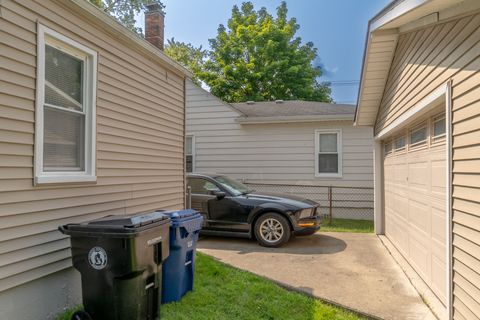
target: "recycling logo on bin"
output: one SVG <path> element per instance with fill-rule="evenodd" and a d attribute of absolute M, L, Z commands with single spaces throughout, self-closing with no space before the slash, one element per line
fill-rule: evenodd
<path fill-rule="evenodd" d="M 100 270 L 106 267 L 107 263 L 107 254 L 105 250 L 103 248 L 99 247 L 94 247 L 89 251 L 88 258 L 89 263 L 95 270 Z"/>

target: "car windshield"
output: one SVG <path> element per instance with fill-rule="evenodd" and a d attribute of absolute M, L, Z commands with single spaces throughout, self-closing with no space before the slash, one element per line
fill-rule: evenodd
<path fill-rule="evenodd" d="M 248 187 L 241 183 L 235 180 L 225 176 L 218 176 L 214 179 L 230 192 L 236 196 L 244 194 L 251 192 Z"/>

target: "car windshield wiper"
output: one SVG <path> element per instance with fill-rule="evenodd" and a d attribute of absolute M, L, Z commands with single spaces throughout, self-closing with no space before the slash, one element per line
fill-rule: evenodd
<path fill-rule="evenodd" d="M 255 191 L 256 190 L 251 189 L 253 190 L 247 190 L 243 192 L 241 192 L 241 195 L 246 195 Z"/>

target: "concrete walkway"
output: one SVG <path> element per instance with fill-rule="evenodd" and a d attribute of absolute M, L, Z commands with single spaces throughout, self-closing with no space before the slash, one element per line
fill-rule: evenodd
<path fill-rule="evenodd" d="M 319 298 L 384 319 L 426 319 L 431 320 L 436 319 L 424 303 L 403 272 L 390 255 L 377 236 L 372 234 L 328 233 L 321 232 L 309 237 L 295 237 L 283 248 L 270 249 L 259 246 L 253 240 L 204 237 L 199 242 L 199 251 L 215 257 L 223 262 L 268 278 L 285 285 L 305 292 Z"/>

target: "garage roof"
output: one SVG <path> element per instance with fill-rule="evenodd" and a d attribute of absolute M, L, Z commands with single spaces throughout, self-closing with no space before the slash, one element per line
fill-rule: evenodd
<path fill-rule="evenodd" d="M 355 120 L 355 124 L 373 126 L 375 122 L 382 99 L 392 61 L 394 56 L 399 34 L 437 22 L 442 19 L 442 16 L 448 17 L 457 14 L 476 3 L 480 3 L 478 0 L 396 0 L 383 9 L 369 21 L 364 54 Z M 448 9 L 450 13 L 438 14 Z"/>
<path fill-rule="evenodd" d="M 293 100 L 288 101 L 276 100 L 278 101 L 234 103 L 230 105 L 244 115 L 236 120 L 239 122 L 246 123 L 268 122 L 299 121 L 303 122 L 308 121 L 331 121 L 348 120 L 353 121 L 355 110 L 355 105 L 341 104 L 334 104 L 321 102 Z"/>

